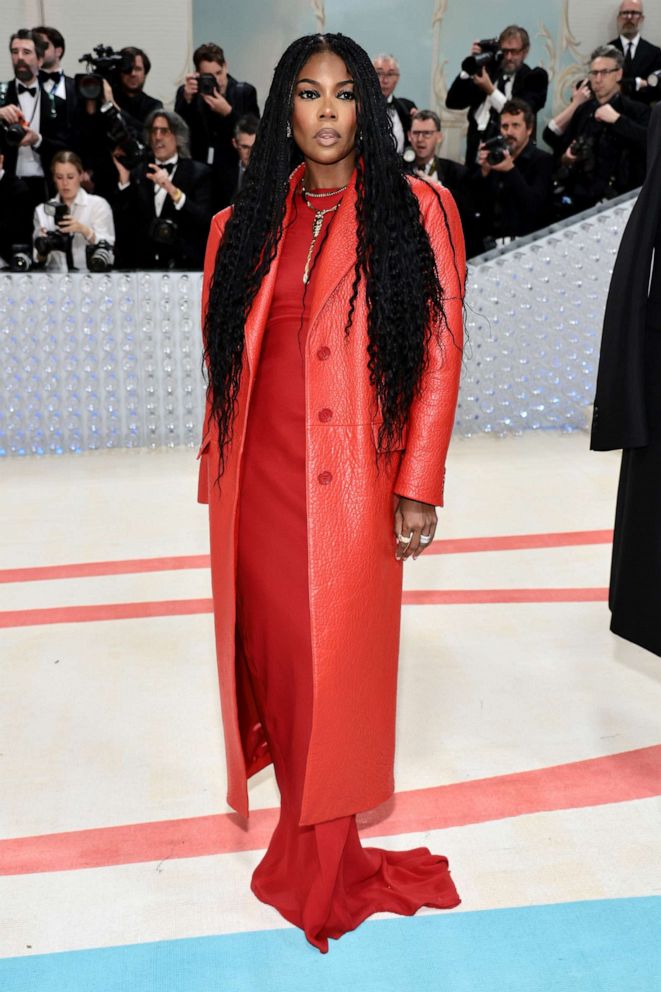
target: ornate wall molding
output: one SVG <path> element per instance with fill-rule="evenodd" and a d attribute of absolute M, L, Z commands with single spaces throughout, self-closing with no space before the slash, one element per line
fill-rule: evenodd
<path fill-rule="evenodd" d="M 449 0 L 436 0 L 432 16 L 432 36 L 433 40 L 431 74 L 431 107 L 441 116 L 445 138 L 443 149 L 444 156 L 463 161 L 463 144 L 467 129 L 467 120 L 465 111 L 448 110 L 445 105 L 448 88 L 446 73 L 447 59 L 441 58 L 441 43 L 443 35 L 443 22 L 448 10 Z"/>
<path fill-rule="evenodd" d="M 325 30 L 326 17 L 325 12 L 325 0 L 310 0 L 310 5 L 316 17 L 318 30 L 322 34 Z"/>

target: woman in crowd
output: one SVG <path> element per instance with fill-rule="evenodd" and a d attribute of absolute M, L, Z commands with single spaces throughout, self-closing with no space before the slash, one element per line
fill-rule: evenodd
<path fill-rule="evenodd" d="M 319 950 L 378 910 L 412 915 L 420 906 L 451 907 L 459 902 L 445 859 L 423 848 L 400 852 L 361 847 L 354 814 L 384 802 L 392 794 L 396 686 L 403 562 L 424 552 L 434 537 L 457 395 L 461 355 L 465 263 L 461 228 L 451 194 L 436 185 L 404 176 L 378 80 L 367 53 L 347 37 L 329 34 L 301 38 L 289 47 L 278 64 L 242 189 L 234 205 L 214 218 L 207 250 L 203 300 L 205 355 L 209 378 L 207 414 L 201 451 L 200 500 L 209 502 L 215 623 L 228 772 L 228 802 L 247 816 L 247 778 L 272 761 L 281 795 L 281 817 L 265 856 L 252 877 L 253 892 L 299 927 Z"/>
<path fill-rule="evenodd" d="M 57 193 L 55 199 L 35 207 L 34 220 L 35 261 L 44 263 L 48 271 L 67 271 L 70 265 L 80 270 L 88 269 L 86 248 L 103 241 L 112 247 L 115 241 L 113 214 L 110 206 L 104 198 L 87 193 L 82 187 L 83 165 L 78 155 L 70 151 L 60 151 L 54 155 L 50 166 Z M 69 209 L 64 217 L 56 217 L 52 208 L 53 204 L 64 205 Z M 54 234 L 64 236 L 60 243 L 47 236 Z M 67 235 L 71 237 L 70 244 L 66 244 Z M 71 250 L 67 259 L 67 246 Z"/>

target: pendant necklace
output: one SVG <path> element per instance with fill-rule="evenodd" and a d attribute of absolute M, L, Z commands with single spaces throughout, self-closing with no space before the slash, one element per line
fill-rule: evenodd
<path fill-rule="evenodd" d="M 315 245 L 322 228 L 324 216 L 337 210 L 342 200 L 331 207 L 323 209 L 309 202 L 308 199 L 334 196 L 347 190 L 347 185 L 343 186 L 336 190 L 320 193 L 309 193 L 305 188 L 303 180 L 301 180 L 301 187 L 303 199 L 307 207 L 315 212 L 312 230 L 312 238 L 308 252 L 303 277 L 303 282 L 306 286 L 310 277 L 310 269 Z"/>

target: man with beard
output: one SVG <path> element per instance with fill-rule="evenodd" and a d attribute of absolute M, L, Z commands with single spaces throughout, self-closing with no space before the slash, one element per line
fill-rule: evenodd
<path fill-rule="evenodd" d="M 471 184 L 474 202 L 480 217 L 484 249 L 489 249 L 544 227 L 551 219 L 553 158 L 531 142 L 534 123 L 533 110 L 522 100 L 512 99 L 504 105 L 500 118 L 500 133 L 505 147 L 488 148 L 481 144 L 478 156 L 478 164 L 474 172 Z"/>
<path fill-rule="evenodd" d="M 12 34 L 9 47 L 15 77 L 6 88 L 3 105 L 0 109 L 0 124 L 5 130 L 5 156 L 4 167 L 8 174 L 20 177 L 29 188 L 33 207 L 49 197 L 50 161 L 56 151 L 66 149 L 68 139 L 66 106 L 63 100 L 51 93 L 47 93 L 39 79 L 45 48 L 42 36 L 30 30 L 21 29 Z M 23 129 L 25 133 L 18 144 L 13 132 L 7 132 L 17 125 Z"/>
<path fill-rule="evenodd" d="M 115 102 L 120 109 L 137 123 L 143 124 L 149 115 L 155 110 L 163 106 L 161 101 L 144 93 L 145 82 L 151 68 L 150 57 L 141 49 L 130 45 L 121 49 L 120 54 L 131 60 L 131 67 L 127 72 L 118 72 L 118 80 L 113 86 L 113 93 Z"/>
<path fill-rule="evenodd" d="M 119 262 L 122 267 L 156 269 L 202 269 L 206 239 L 212 214 L 212 175 L 208 167 L 191 159 L 188 144 L 188 129 L 184 121 L 174 112 L 157 109 L 145 121 L 145 137 L 153 154 L 153 162 L 129 171 L 122 163 L 120 154 L 113 157 L 120 181 L 114 204 Z"/>

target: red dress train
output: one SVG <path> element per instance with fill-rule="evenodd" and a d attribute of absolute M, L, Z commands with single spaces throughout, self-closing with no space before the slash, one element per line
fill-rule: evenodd
<path fill-rule="evenodd" d="M 313 214 L 297 191 L 295 218 L 285 233 L 278 277 L 253 390 L 244 453 L 240 494 L 237 587 L 237 658 L 249 674 L 268 741 L 281 798 L 280 818 L 264 858 L 255 871 L 251 885 L 258 898 L 276 908 L 284 918 L 303 929 L 309 941 L 325 953 L 329 938 L 338 938 L 372 914 L 383 910 L 411 916 L 422 906 L 450 908 L 460 901 L 448 871 L 447 859 L 422 848 L 402 853 L 361 847 L 354 815 L 301 828 L 299 823 L 312 713 L 312 666 L 308 580 L 305 462 L 305 344 L 309 315 L 304 310 L 303 273 L 312 235 Z M 324 208 L 338 202 L 339 195 L 314 201 Z M 327 215 L 316 246 L 322 245 L 332 214 Z"/>

